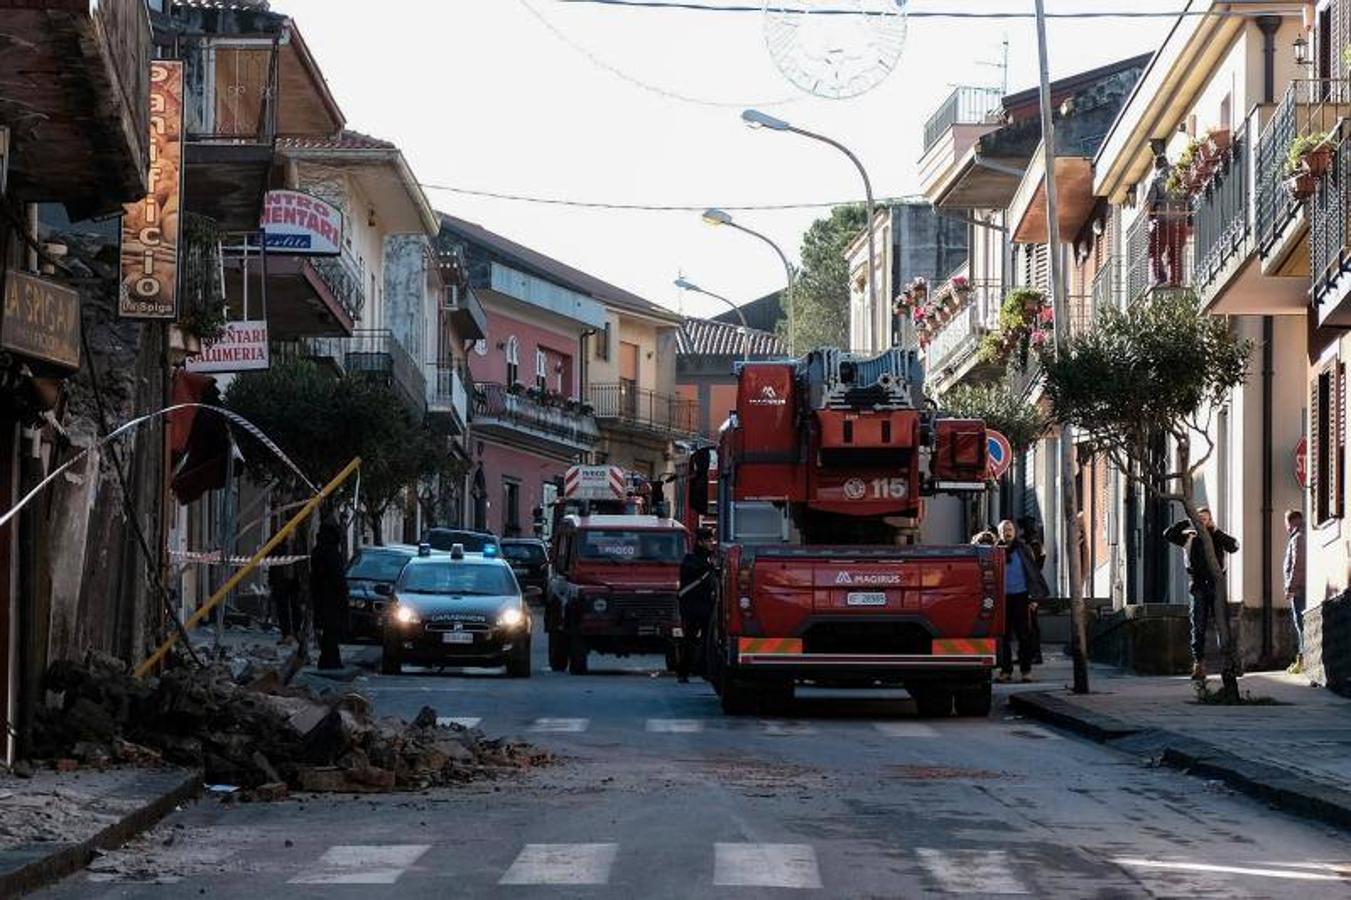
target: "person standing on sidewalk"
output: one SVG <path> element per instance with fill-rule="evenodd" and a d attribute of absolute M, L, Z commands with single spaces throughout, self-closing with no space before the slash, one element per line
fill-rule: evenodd
<path fill-rule="evenodd" d="M 1306 603 L 1305 582 L 1306 560 L 1306 543 L 1303 513 L 1299 510 L 1291 509 L 1284 514 L 1288 537 L 1283 566 L 1284 582 L 1284 591 L 1291 608 L 1297 643 L 1296 657 L 1288 670 L 1291 674 L 1301 674 L 1304 669 L 1304 615 Z"/>
<path fill-rule="evenodd" d="M 1012 643 L 1016 636 L 1018 643 L 1017 658 L 1021 680 L 1026 683 L 1032 680 L 1031 671 L 1038 649 L 1035 644 L 1032 621 L 1038 603 L 1049 596 L 1049 587 L 1031 549 L 1019 538 L 1017 526 L 1010 520 L 1000 522 L 1000 546 L 1005 550 L 1005 627 L 999 649 L 1000 672 L 994 680 L 1005 683 L 1011 680 L 1013 665 Z"/>
<path fill-rule="evenodd" d="M 320 669 L 342 669 L 339 645 L 346 620 L 349 602 L 345 574 L 345 563 L 341 546 L 341 528 L 335 521 L 327 520 L 320 525 L 310 564 L 310 592 L 316 628 L 319 632 L 320 656 L 318 663 Z"/>
<path fill-rule="evenodd" d="M 1205 654 L 1206 634 L 1214 614 L 1216 584 L 1210 575 L 1202 542 L 1196 540 L 1197 534 L 1188 518 L 1172 524 L 1164 532 L 1163 537 L 1171 543 L 1185 549 L 1187 561 L 1187 571 L 1190 578 L 1190 591 L 1191 647 L 1194 663 L 1191 678 L 1202 682 L 1206 677 Z M 1211 536 L 1221 574 L 1226 570 L 1226 557 L 1239 551 L 1237 540 L 1216 527 L 1210 508 L 1202 506 L 1198 510 L 1198 517 Z"/>
<path fill-rule="evenodd" d="M 704 527 L 697 530 L 695 547 L 682 559 L 678 603 L 682 632 L 677 651 L 677 674 L 679 683 L 688 683 L 692 667 L 713 610 L 715 568 L 713 562 L 713 533 L 710 528 Z"/>
<path fill-rule="evenodd" d="M 291 555 L 292 545 L 289 538 L 277 546 L 272 555 L 272 563 L 267 570 L 267 580 L 275 614 L 281 633 L 279 644 L 287 645 L 299 643 L 302 633 L 303 614 L 300 602 L 300 582 L 295 563 L 279 564 L 277 560 Z"/>

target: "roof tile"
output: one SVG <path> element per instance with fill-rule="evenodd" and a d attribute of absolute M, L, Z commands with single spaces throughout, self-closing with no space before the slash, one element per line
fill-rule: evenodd
<path fill-rule="evenodd" d="M 743 351 L 739 326 L 727 323 L 687 317 L 682 324 L 677 341 L 677 354 L 685 355 L 739 356 Z M 788 355 L 786 346 L 777 335 L 751 328 L 748 333 L 749 339 L 749 354 L 753 357 L 780 357 Z"/>

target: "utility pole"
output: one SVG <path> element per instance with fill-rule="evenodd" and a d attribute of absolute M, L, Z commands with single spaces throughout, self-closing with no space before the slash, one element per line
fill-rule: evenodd
<path fill-rule="evenodd" d="M 1054 323 L 1055 352 L 1058 357 L 1067 351 L 1069 315 L 1061 256 L 1055 171 L 1056 158 L 1049 75 L 1044 0 L 1035 0 L 1040 78 L 1040 99 L 1045 168 L 1044 183 L 1046 198 L 1047 235 Z M 1068 573 L 1071 609 L 1073 672 L 1073 691 L 1081 694 L 1089 692 L 1086 634 L 1086 613 L 1082 590 L 1082 577 L 1078 547 L 1077 493 L 1074 476 L 1073 437 L 1071 425 L 1061 424 L 1058 443 L 1063 527 L 1060 551 Z"/>

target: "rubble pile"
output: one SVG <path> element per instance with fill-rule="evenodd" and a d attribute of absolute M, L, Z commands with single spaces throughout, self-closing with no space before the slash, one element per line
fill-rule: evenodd
<path fill-rule="evenodd" d="M 480 730 L 438 725 L 436 711 L 425 707 L 413 722 L 374 717 L 370 701 L 358 692 L 331 691 L 321 695 L 310 687 L 284 684 L 279 670 L 215 664 L 202 669 L 176 668 L 157 679 L 133 679 L 119 660 L 91 653 L 83 664 L 55 663 L 47 675 L 48 706 L 39 713 L 35 754 L 63 765 L 155 764 L 166 763 L 203 768 L 207 783 L 239 787 L 245 797 L 262 800 L 281 799 L 289 790 L 363 792 L 417 789 L 489 777 L 546 763 L 549 755 L 528 744 L 486 739 Z"/>

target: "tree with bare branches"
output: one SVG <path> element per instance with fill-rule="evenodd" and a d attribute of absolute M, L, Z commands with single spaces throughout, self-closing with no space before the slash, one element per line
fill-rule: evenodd
<path fill-rule="evenodd" d="M 1210 425 L 1234 388 L 1246 381 L 1253 343 L 1234 334 L 1226 320 L 1205 314 L 1197 297 L 1189 292 L 1162 292 L 1119 309 L 1111 306 L 1100 311 L 1096 326 L 1071 340 L 1066 353 L 1044 359 L 1046 391 L 1055 419 L 1072 424 L 1129 479 L 1160 498 L 1181 504 L 1202 546 L 1210 578 L 1215 585 L 1213 614 L 1224 657 L 1221 699 L 1237 702 L 1238 656 L 1229 625 L 1227 589 L 1210 531 L 1203 526 L 1195 494 L 1196 477 L 1217 450 Z M 1160 436 L 1167 437 L 1172 452 L 1160 455 L 1151 451 Z"/>

